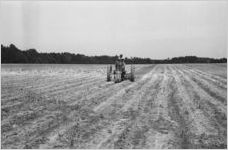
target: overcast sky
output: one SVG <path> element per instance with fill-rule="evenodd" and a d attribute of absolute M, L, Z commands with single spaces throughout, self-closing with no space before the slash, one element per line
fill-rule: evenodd
<path fill-rule="evenodd" d="M 227 1 L 159 1 L 127 1 L 123 2 L 119 1 L 87 1 L 83 2 L 77 1 L 38 1 L 34 2 L 22 1 L 1 1 L 0 9 L 1 23 L 1 36 L 2 44 L 7 45 L 11 43 L 15 44 L 18 48 L 23 49 L 35 48 L 40 52 L 61 52 L 82 53 L 88 55 L 114 55 L 122 53 L 126 57 L 134 56 L 143 57 L 148 57 L 156 59 L 188 55 L 193 55 L 205 57 L 227 57 L 227 32 L 228 22 L 227 24 L 228 5 Z"/>

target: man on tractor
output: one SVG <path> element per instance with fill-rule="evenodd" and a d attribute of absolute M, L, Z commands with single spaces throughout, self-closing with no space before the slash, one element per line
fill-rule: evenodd
<path fill-rule="evenodd" d="M 116 70 L 121 72 L 121 78 L 122 82 L 124 79 L 125 73 L 126 75 L 125 67 L 125 63 L 123 57 L 122 59 L 123 55 L 121 54 L 115 64 Z"/>
<path fill-rule="evenodd" d="M 133 82 L 135 81 L 135 77 L 134 73 L 135 71 L 135 67 L 131 64 L 130 68 L 130 72 L 126 72 L 125 67 L 125 63 L 123 57 L 122 59 L 123 55 L 121 54 L 118 58 L 115 63 L 115 68 L 113 72 L 112 69 L 112 65 L 107 66 L 107 80 L 108 82 L 113 80 L 116 83 L 118 83 L 124 80 L 129 80 Z"/>

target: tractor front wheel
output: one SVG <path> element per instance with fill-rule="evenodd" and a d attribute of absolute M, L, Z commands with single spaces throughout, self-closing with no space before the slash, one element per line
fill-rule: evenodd
<path fill-rule="evenodd" d="M 114 79 L 115 83 L 117 83 L 121 82 L 121 73 L 118 71 L 117 70 L 114 74 Z"/>

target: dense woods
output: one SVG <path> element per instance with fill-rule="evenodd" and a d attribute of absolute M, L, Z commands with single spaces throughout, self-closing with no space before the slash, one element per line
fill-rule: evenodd
<path fill-rule="evenodd" d="M 105 56 L 107 55 L 99 56 L 86 56 L 82 54 L 74 54 L 65 52 L 63 53 L 40 53 L 36 51 L 38 50 L 32 49 L 31 49 L 23 51 L 17 48 L 15 45 L 11 44 L 12 45 L 6 46 L 1 45 L 1 63 L 40 63 L 67 64 L 110 64 L 114 63 L 118 56 Z M 227 62 L 227 58 L 216 59 L 212 58 L 204 58 L 193 56 L 187 56 L 183 57 L 177 57 L 170 59 L 162 59 L 160 60 L 148 58 L 130 57 L 132 58 L 125 57 L 125 62 L 128 64 L 132 63 L 135 64 L 150 64 L 167 63 L 165 64 L 172 63 L 225 63 Z"/>

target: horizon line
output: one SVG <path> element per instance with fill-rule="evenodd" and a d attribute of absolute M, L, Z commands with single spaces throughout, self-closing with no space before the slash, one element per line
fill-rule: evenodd
<path fill-rule="evenodd" d="M 11 44 L 4 46 L 6 45 L 1 44 L 1 48 L 2 46 L 6 47 L 10 47 L 10 45 L 13 45 L 18 49 L 22 51 L 35 50 L 40 54 L 45 53 L 49 54 L 53 53 L 57 54 L 66 53 L 77 55 L 82 55 L 90 57 L 108 56 L 111 57 L 119 56 L 121 54 L 112 55 L 114 56 L 110 55 L 105 55 L 107 54 L 99 55 L 88 55 L 80 53 L 75 53 L 63 51 L 64 52 L 38 52 L 40 51 L 35 48 L 31 48 L 22 50 L 23 49 L 18 48 L 15 44 L 11 43 Z M 155 59 L 150 57 L 139 57 L 135 56 L 131 57 L 124 57 L 129 59 L 134 58 L 139 58 L 148 59 L 148 58 L 152 60 L 164 60 L 176 58 L 181 57 L 192 57 L 203 58 L 218 59 L 222 59 L 226 58 L 227 60 L 227 56 L 221 57 L 208 57 L 204 56 L 190 55 L 183 55 L 185 56 L 178 55 L 180 56 L 170 57 L 165 58 L 161 59 L 163 58 L 159 59 Z"/>

